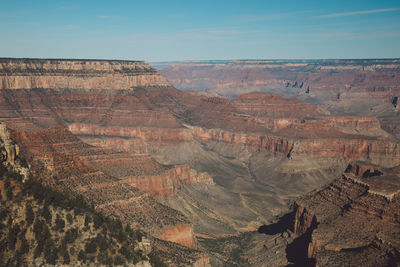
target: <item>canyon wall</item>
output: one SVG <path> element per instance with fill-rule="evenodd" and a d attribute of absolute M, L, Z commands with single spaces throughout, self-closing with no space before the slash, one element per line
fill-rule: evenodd
<path fill-rule="evenodd" d="M 29 89 L 38 88 L 63 89 L 67 88 L 72 89 L 99 89 L 128 90 L 135 87 L 146 86 L 168 86 L 169 84 L 166 79 L 151 68 L 147 63 L 138 61 L 91 60 L 53 60 L 39 59 L 35 60 L 27 59 L 8 59 L 2 58 L 0 61 L 0 89 Z"/>
<path fill-rule="evenodd" d="M 324 97 L 329 92 L 327 105 L 346 97 L 345 93 L 338 96 L 330 83 L 337 78 L 339 87 L 355 78 L 357 72 L 365 72 L 367 77 L 354 85 L 348 93 L 371 93 L 371 88 L 361 89 L 366 82 L 378 80 L 385 89 L 382 96 L 385 100 L 397 90 L 397 63 L 375 62 L 373 67 L 361 67 L 358 61 L 317 64 L 306 62 L 259 62 L 209 63 L 222 65 L 211 75 L 207 69 L 203 74 L 223 88 L 237 87 L 236 81 L 229 85 L 231 80 L 246 75 L 254 86 L 272 86 L 276 93 L 283 88 L 284 92 L 305 91 L 301 94 L 247 93 L 232 100 L 214 96 L 210 97 L 177 90 L 164 78 L 145 63 L 128 61 L 0 59 L 0 119 L 11 131 L 11 140 L 16 143 L 34 173 L 44 184 L 67 193 L 84 196 L 98 210 L 114 216 L 161 239 L 159 246 L 171 248 L 170 254 L 197 248 L 199 244 L 197 236 L 217 238 L 241 234 L 267 223 L 284 210 L 289 200 L 316 186 L 332 181 L 337 173 L 341 173 L 350 161 L 364 161 L 369 164 L 390 168 L 400 165 L 400 150 L 399 141 L 394 133 L 396 125 L 389 127 L 396 118 L 388 115 L 386 122 L 370 114 L 333 114 L 327 106 L 315 105 L 315 98 L 305 103 L 301 95 Z M 321 218 L 310 206 L 298 202 L 294 234 L 303 235 Z M 310 246 L 310 256 L 314 257 L 319 244 Z M 383 114 L 393 104 L 389 101 L 382 109 Z M 190 255 L 195 255 L 201 264 L 203 258 L 191 250 Z M 200 67 L 196 62 L 193 68 Z"/>
<path fill-rule="evenodd" d="M 400 61 L 396 59 L 372 59 L 370 60 L 264 60 L 212 61 L 193 61 L 159 64 L 153 64 L 175 87 L 182 89 L 190 89 L 196 91 L 206 91 L 223 95 L 239 95 L 244 93 L 266 89 L 287 88 L 292 91 L 300 91 L 306 94 L 311 94 L 315 91 L 347 91 L 378 91 L 399 92 L 399 79 Z"/>
<path fill-rule="evenodd" d="M 369 178 L 357 177 L 349 173 L 345 174 L 330 184 L 297 200 L 295 204 L 296 213 L 294 223 L 295 233 L 302 235 L 311 229 L 310 243 L 302 245 L 308 246 L 308 252 L 307 257 L 315 259 L 317 265 L 330 266 L 334 264 L 357 266 L 361 265 L 368 266 L 374 266 L 399 263 L 400 248 L 398 240 L 400 220 L 399 207 L 399 193 L 398 172 L 380 176 L 378 180 Z M 377 189 L 376 184 L 379 179 L 380 185 L 385 184 L 384 188 Z M 392 175 L 397 177 L 396 185 L 393 184 Z"/>
<path fill-rule="evenodd" d="M 178 212 L 163 205 L 154 200 L 151 196 L 164 196 L 168 194 L 182 183 L 187 182 L 198 182 L 204 179 L 211 182 L 205 174 L 199 174 L 190 170 L 188 166 L 178 166 L 171 169 L 162 166 L 148 158 L 138 161 L 137 157 L 110 151 L 105 151 L 88 145 L 82 142 L 63 127 L 59 126 L 36 132 L 11 132 L 12 139 L 19 144 L 21 151 L 21 156 L 27 160 L 36 177 L 49 186 L 76 196 L 80 195 L 94 205 L 95 209 L 119 217 L 124 222 L 128 223 L 134 228 L 143 229 L 153 235 L 160 238 L 194 248 L 196 244 L 190 223 Z M 182 235 L 182 239 L 168 235 L 175 227 L 184 229 L 187 233 Z M 136 174 L 138 177 L 118 178 L 128 175 Z M 146 193 L 141 192 L 131 185 L 136 185 Z M 114 169 L 106 168 L 114 165 Z"/>
<path fill-rule="evenodd" d="M 234 99 L 241 95 L 255 91 L 281 94 L 286 97 L 296 97 L 304 101 L 316 104 L 336 115 L 368 115 L 392 118 L 392 124 L 399 120 L 398 106 L 396 102 L 400 94 L 400 59 L 362 59 L 358 60 L 258 60 L 216 61 L 191 61 L 153 64 L 176 88 L 189 91 L 197 95 L 220 96 Z M 391 117 L 396 113 L 396 118 Z"/>
<path fill-rule="evenodd" d="M 75 83 L 81 87 L 63 83 L 41 86 L 24 83 L 16 87 L 9 83 L 3 83 L 0 101 L 0 114 L 4 121 L 11 127 L 27 130 L 37 127 L 47 127 L 62 124 L 89 143 L 128 152 L 149 152 L 149 147 L 160 146 L 167 144 L 192 143 L 198 141 L 205 143 L 218 142 L 274 152 L 278 152 L 291 157 L 302 156 L 333 158 L 342 157 L 354 160 L 358 158 L 388 165 L 397 165 L 399 149 L 396 141 L 391 140 L 381 126 L 379 120 L 374 117 L 342 116 L 329 116 L 326 111 L 293 98 L 288 99 L 274 94 L 252 93 L 246 94 L 231 102 L 220 98 L 195 96 L 176 90 L 166 82 L 161 82 L 164 78 L 143 62 L 118 61 L 50 60 L 2 59 L 1 78 L 6 79 L 18 75 L 28 80 L 44 77 L 56 77 L 70 83 Z M 339 62 L 321 64 L 306 62 L 267 62 L 267 67 L 275 70 L 306 71 L 309 65 L 316 71 L 327 71 L 322 66 L 334 66 L 338 72 L 361 70 L 355 67 L 361 62 Z M 231 63 L 220 63 L 235 69 L 253 69 L 265 65 L 261 62 L 235 62 Z M 142 84 L 132 83 L 126 86 L 117 82 L 136 75 L 145 77 Z M 398 69 L 384 62 L 371 69 L 363 70 L 373 72 L 381 69 L 393 71 Z M 110 80 L 86 85 L 75 78 L 90 80 L 99 78 L 110 77 Z M 153 82 L 155 76 L 160 82 Z"/>

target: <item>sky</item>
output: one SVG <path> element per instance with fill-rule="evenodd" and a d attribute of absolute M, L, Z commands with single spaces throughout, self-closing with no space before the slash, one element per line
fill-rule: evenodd
<path fill-rule="evenodd" d="M 20 1 L 0 0 L 0 57 L 71 58 L 143 60 L 150 62 L 185 60 L 248 59 L 303 59 L 336 58 L 389 58 L 400 57 L 400 0 L 361 1 L 341 0 L 325 1 L 247 0 L 198 0 L 162 1 L 156 0 L 106 1 L 98 0 L 75 1 L 38 0 Z"/>

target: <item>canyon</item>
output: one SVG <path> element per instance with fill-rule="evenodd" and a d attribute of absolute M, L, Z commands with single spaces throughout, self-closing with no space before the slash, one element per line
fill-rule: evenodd
<path fill-rule="evenodd" d="M 231 99 L 235 99 L 240 95 L 251 92 L 277 93 L 285 97 L 295 97 L 301 100 L 315 105 L 329 112 L 333 115 L 344 115 L 348 116 L 357 115 L 377 117 L 385 130 L 398 137 L 399 133 L 399 108 L 397 104 L 400 92 L 400 78 L 399 73 L 400 63 L 398 59 L 332 59 L 328 60 L 228 60 L 206 61 L 191 61 L 167 63 L 153 63 L 154 67 L 172 83 L 176 88 L 196 94 L 225 97 Z"/>
<path fill-rule="evenodd" d="M 354 267 L 367 252 L 379 256 L 383 264 L 398 262 L 399 248 L 395 237 L 399 234 L 398 195 L 400 156 L 399 111 L 394 99 L 400 92 L 400 60 L 342 61 L 252 61 L 190 62 L 156 65 L 161 74 L 144 62 L 108 60 L 11 59 L 3 57 L 0 61 L 0 119 L 3 131 L 18 148 L 18 153 L 27 163 L 35 178 L 45 185 L 73 196 L 81 196 L 98 211 L 118 218 L 135 229 L 141 229 L 150 235 L 152 244 L 159 252 L 161 258 L 169 265 L 219 266 L 229 261 L 232 265 L 281 266 L 305 261 L 309 264 L 332 266 L 341 257 L 355 258 Z M 351 223 L 351 218 L 356 218 L 362 226 L 366 220 L 375 221 L 363 234 L 363 238 L 355 237 L 357 229 L 345 227 Z M 264 234 L 258 233 L 262 225 L 283 224 L 279 217 L 287 213 L 290 217 L 282 229 Z M 307 253 L 299 257 L 291 255 L 290 248 L 300 243 Z M 334 236 L 339 225 L 346 228 L 338 241 Z M 366 172 L 377 173 L 383 174 L 363 177 Z"/>

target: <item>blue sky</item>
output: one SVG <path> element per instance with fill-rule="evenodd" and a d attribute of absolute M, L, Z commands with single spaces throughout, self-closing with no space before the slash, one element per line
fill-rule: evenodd
<path fill-rule="evenodd" d="M 369 58 L 400 57 L 400 1 L 356 1 L 346 0 L 324 1 L 247 0 L 213 1 L 204 0 L 158 1 L 117 1 L 39 1 L 0 0 L 0 57 L 86 58 L 125 59 L 133 60 L 162 61 L 201 59 L 245 59 L 350 58 Z"/>

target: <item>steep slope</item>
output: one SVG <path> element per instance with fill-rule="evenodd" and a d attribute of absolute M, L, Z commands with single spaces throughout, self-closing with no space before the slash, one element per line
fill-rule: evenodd
<path fill-rule="evenodd" d="M 109 160 L 108 164 L 112 164 L 112 159 L 121 155 L 100 150 L 83 143 L 63 127 L 57 127 L 42 131 L 29 133 L 23 132 L 16 132 L 12 133 L 13 140 L 17 142 L 20 148 L 21 155 L 31 164 L 32 168 L 41 179 L 43 183 L 64 192 L 72 194 L 85 196 L 97 209 L 120 216 L 122 221 L 130 224 L 135 228 L 139 227 L 159 237 L 163 235 L 163 228 L 169 229 L 177 225 L 189 225 L 182 215 L 158 203 L 147 194 L 141 193 L 131 186 L 132 182 L 128 179 L 119 179 L 114 176 L 109 176 L 97 169 L 93 169 L 80 159 L 89 157 L 102 159 L 107 155 Z M 195 242 L 191 233 L 191 228 L 188 226 L 186 240 L 173 240 L 195 248 Z M 150 170 L 149 176 L 157 172 L 156 168 Z M 157 213 L 149 213 L 148 210 L 157 210 Z M 135 209 L 130 208 L 134 203 Z M 129 160 L 135 161 L 134 157 Z M 100 164 L 105 165 L 103 160 Z"/>
<path fill-rule="evenodd" d="M 173 63 L 153 64 L 173 85 L 180 89 L 188 89 L 196 91 L 205 91 L 225 96 L 235 96 L 254 91 L 274 92 L 278 90 L 285 95 L 309 95 L 314 96 L 331 95 L 337 97 L 336 93 L 369 92 L 381 92 L 382 97 L 384 92 L 394 93 L 399 92 L 399 59 L 363 59 L 361 60 L 264 60 L 212 61 L 190 61 Z"/>
<path fill-rule="evenodd" d="M 169 63 L 157 63 L 153 65 L 176 87 L 183 90 L 190 90 L 197 94 L 205 94 L 211 96 L 222 96 L 233 100 L 240 95 L 255 91 L 281 94 L 286 97 L 296 97 L 307 102 L 315 104 L 336 115 L 349 115 L 378 116 L 385 130 L 398 136 L 399 118 L 399 108 L 398 101 L 400 93 L 399 81 L 400 77 L 400 59 L 361 59 L 359 60 L 257 60 L 225 61 L 193 61 Z"/>
<path fill-rule="evenodd" d="M 366 177 L 359 178 L 348 172 L 327 186 L 315 192 L 310 193 L 296 201 L 295 233 L 302 234 L 315 227 L 311 232 L 308 248 L 308 255 L 302 255 L 310 258 L 314 258 L 317 265 L 330 266 L 395 266 L 400 263 L 400 250 L 399 237 L 400 233 L 399 206 L 400 179 L 398 173 L 386 169 L 383 174 L 377 176 L 371 175 L 373 179 Z"/>
<path fill-rule="evenodd" d="M 161 247 L 154 246 L 153 251 L 160 251 L 164 255 L 163 260 L 172 266 L 178 266 L 184 262 L 188 264 L 202 263 L 207 264 L 207 259 L 201 252 L 191 249 L 186 249 L 182 246 L 174 245 L 170 242 L 163 243 L 155 237 L 174 242 L 193 248 L 197 246 L 190 222 L 180 213 L 159 203 L 148 194 L 140 191 L 124 181 L 88 167 L 79 159 L 79 155 L 101 156 L 108 152 L 83 143 L 63 127 L 59 126 L 36 132 L 17 132 L 12 130 L 10 134 L 7 128 L 3 127 L 2 137 L 6 136 L 14 149 L 5 147 L 5 151 L 16 151 L 9 155 L 16 155 L 29 165 L 29 170 L 38 182 L 47 186 L 58 192 L 62 192 L 72 198 L 82 199 L 98 212 L 112 218 L 116 218 L 128 227 L 149 233 L 152 243 L 157 244 L 162 243 Z M 179 235 L 169 234 L 179 231 Z M 4 158 L 9 158 L 6 152 Z"/>
<path fill-rule="evenodd" d="M 375 117 L 355 116 L 331 116 L 327 111 L 293 98 L 286 98 L 275 94 L 255 93 L 246 94 L 232 101 L 223 98 L 199 96 L 177 90 L 144 62 L 109 61 L 2 59 L 0 102 L 0 119 L 12 130 L 11 139 L 18 144 L 21 153 L 44 184 L 71 195 L 81 195 L 99 211 L 116 216 L 135 229 L 143 229 L 160 240 L 156 241 L 157 246 L 164 249 L 163 255 L 167 258 L 175 254 L 190 259 L 187 263 L 207 264 L 208 260 L 202 252 L 213 256 L 218 263 L 224 256 L 210 252 L 210 246 L 204 245 L 208 241 L 229 235 L 240 236 L 245 232 L 257 230 L 261 224 L 269 224 L 276 216 L 286 211 L 288 202 L 304 193 L 330 182 L 344 171 L 350 160 L 360 160 L 390 168 L 400 164 L 400 147 L 396 137 L 387 132 Z M 260 238 L 252 235 L 249 239 L 255 247 L 242 250 L 254 256 L 262 249 Z M 267 246 L 282 249 L 290 238 L 277 239 L 269 238 Z M 256 265 L 269 257 L 248 259 L 249 264 Z M 277 265 L 286 261 L 277 257 Z M 169 263 L 180 265 L 178 260 Z M 199 242 L 199 238 L 207 240 Z"/>
<path fill-rule="evenodd" d="M 1 202 L 0 231 L 0 266 L 39 266 L 46 264 L 86 265 L 91 264 L 127 264 L 131 266 L 137 263 L 145 265 L 151 263 L 162 263 L 152 251 L 152 246 L 149 239 L 145 238 L 145 233 L 138 231 L 133 231 L 128 225 L 122 224 L 120 220 L 97 212 L 80 198 L 73 198 L 43 186 L 37 182 L 35 176 L 29 174 L 30 170 L 24 166 L 24 162 L 17 154 L 12 157 L 8 157 L 6 161 L 2 160 L 0 164 L 0 198 Z M 0 142 L 0 148 L 4 155 L 8 155 L 14 145 L 7 144 L 7 140 L 3 138 Z"/>
<path fill-rule="evenodd" d="M 89 60 L 65 60 L 59 59 L 55 60 L 31 59 L 14 59 L 2 58 L 0 61 L 0 72 L 2 76 L 0 85 L 0 89 L 25 89 L 44 88 L 63 89 L 67 88 L 72 89 L 101 89 L 126 90 L 142 86 L 168 86 L 169 84 L 163 76 L 161 76 L 144 62 L 136 61 Z"/>

